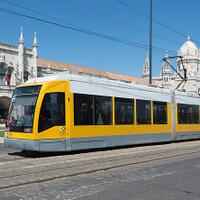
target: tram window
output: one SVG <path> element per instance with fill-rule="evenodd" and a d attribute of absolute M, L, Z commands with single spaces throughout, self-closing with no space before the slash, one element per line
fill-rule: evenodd
<path fill-rule="evenodd" d="M 162 102 L 154 101 L 153 104 L 153 123 L 156 124 L 167 124 L 167 104 L 166 102 Z"/>
<path fill-rule="evenodd" d="M 43 131 L 51 127 L 56 126 L 64 126 L 65 124 L 65 93 L 60 92 L 58 93 L 49 93 L 45 94 L 42 105 L 39 118 L 39 123 L 38 128 L 39 132 Z"/>
<path fill-rule="evenodd" d="M 133 124 L 134 118 L 134 101 L 133 99 L 119 98 L 115 98 L 115 124 Z"/>
<path fill-rule="evenodd" d="M 181 124 L 188 124 L 189 123 L 188 118 L 187 105 L 185 104 L 178 104 L 178 123 Z"/>
<path fill-rule="evenodd" d="M 74 94 L 74 124 L 77 125 L 93 125 L 93 112 L 94 108 L 93 103 L 93 97 L 92 95 L 78 94 Z"/>
<path fill-rule="evenodd" d="M 137 124 L 151 124 L 151 102 L 147 100 L 136 100 L 136 104 L 137 120 Z"/>
<path fill-rule="evenodd" d="M 190 122 L 190 124 L 199 124 L 199 106 L 197 105 L 190 105 L 190 109 L 189 113 L 190 117 L 189 116 Z"/>
<path fill-rule="evenodd" d="M 181 124 L 198 124 L 199 122 L 199 106 L 197 105 L 180 104 L 178 104 L 178 105 L 178 123 Z"/>
<path fill-rule="evenodd" d="M 74 125 L 107 125 L 112 124 L 112 101 L 111 97 L 98 96 L 81 94 L 74 94 Z"/>
<path fill-rule="evenodd" d="M 95 124 L 98 125 L 108 125 L 112 124 L 112 113 L 111 104 L 112 106 L 111 100 L 112 102 L 111 97 L 95 96 L 94 95 L 95 111 Z"/>

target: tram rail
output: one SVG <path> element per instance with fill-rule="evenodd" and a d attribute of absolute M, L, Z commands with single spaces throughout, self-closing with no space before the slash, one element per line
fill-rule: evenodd
<path fill-rule="evenodd" d="M 128 166 L 139 167 L 143 165 L 162 161 L 173 160 L 179 158 L 184 158 L 188 156 L 195 155 L 193 156 L 199 155 L 200 151 L 200 141 L 191 141 L 193 142 L 173 143 L 164 145 L 139 147 L 136 148 L 111 150 L 85 153 L 83 153 L 72 155 L 66 155 L 44 158 L 46 157 L 38 158 L 30 158 L 18 159 L 14 161 L 0 162 L 1 169 L 0 172 L 0 189 L 7 189 L 13 187 L 17 187 L 29 184 L 40 183 L 58 179 L 63 178 L 71 177 L 79 175 L 83 175 L 100 171 L 105 170 L 110 170 Z"/>

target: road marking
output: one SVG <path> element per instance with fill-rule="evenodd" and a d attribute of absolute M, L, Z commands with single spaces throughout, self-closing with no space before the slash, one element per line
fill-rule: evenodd
<path fill-rule="evenodd" d="M 200 168 L 200 164 L 194 166 L 197 168 Z"/>
<path fill-rule="evenodd" d="M 148 179 L 152 179 L 158 177 L 165 176 L 166 175 L 170 175 L 175 173 L 175 171 L 171 171 L 169 172 L 161 173 L 157 173 L 151 176 L 152 177 L 145 178 L 145 180 Z"/>

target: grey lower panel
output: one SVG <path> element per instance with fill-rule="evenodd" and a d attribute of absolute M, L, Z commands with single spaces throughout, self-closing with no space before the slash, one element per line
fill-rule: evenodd
<path fill-rule="evenodd" d="M 17 149 L 26 150 L 46 152 L 66 151 L 70 151 L 84 149 L 89 149 L 109 147 L 120 146 L 139 144 L 152 143 L 160 142 L 165 141 L 170 141 L 171 139 L 171 133 L 164 133 L 160 134 L 138 134 L 118 136 L 93 137 L 81 138 L 69 138 L 58 140 L 23 140 L 17 139 L 5 138 L 5 143 L 8 147 Z M 189 139 L 200 138 L 200 132 L 183 132 L 181 133 L 176 133 L 176 139 L 179 140 Z"/>
<path fill-rule="evenodd" d="M 23 150 L 38 151 L 45 152 L 68 151 L 84 149 L 102 148 L 106 147 L 121 146 L 135 144 L 149 143 L 165 141 L 170 141 L 171 139 L 171 134 L 170 133 L 166 133 L 162 134 L 155 134 L 135 135 L 113 136 L 97 137 L 77 138 L 73 138 L 57 140 L 25 140 L 19 139 L 5 138 L 5 145 L 11 148 Z"/>
<path fill-rule="evenodd" d="M 5 145 L 10 148 L 18 149 L 23 150 L 37 151 L 46 152 L 55 151 L 53 152 L 60 151 L 66 151 L 66 139 L 58 140 L 25 140 L 19 139 L 5 138 Z"/>
<path fill-rule="evenodd" d="M 66 151 L 66 139 L 61 139 L 57 140 L 59 139 L 55 140 L 54 139 L 50 140 L 40 140 L 40 151 L 44 152 L 48 152 L 52 151 L 57 152 L 62 151 Z"/>
<path fill-rule="evenodd" d="M 39 151 L 40 147 L 39 149 L 40 146 L 39 141 L 33 140 L 25 140 L 19 139 L 5 138 L 4 142 L 7 147 L 16 149 L 25 150 L 35 151 Z"/>
<path fill-rule="evenodd" d="M 171 133 L 163 133 L 161 134 L 142 134 L 144 135 L 139 134 L 119 136 L 113 136 L 99 137 L 91 138 L 93 137 L 83 138 L 75 138 L 67 139 L 71 144 L 71 150 L 87 149 L 96 148 L 110 147 L 117 146 L 122 146 L 134 144 L 152 143 L 156 142 L 169 141 L 171 140 Z"/>
<path fill-rule="evenodd" d="M 176 132 L 176 140 L 180 140 L 193 139 L 199 139 L 200 137 L 200 132 L 198 131 L 196 132 Z"/>

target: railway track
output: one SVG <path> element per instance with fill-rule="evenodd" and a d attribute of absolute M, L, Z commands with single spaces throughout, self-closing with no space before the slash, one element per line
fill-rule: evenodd
<path fill-rule="evenodd" d="M 102 151 L 83 153 L 76 154 L 72 155 L 62 155 L 50 157 L 28 158 L 18 159 L 10 161 L 9 160 L 4 162 L 0 160 L 0 189 L 8 189 L 8 188 L 21 186 L 29 184 L 38 183 L 49 181 L 66 177 L 71 177 L 84 174 L 93 173 L 98 171 L 114 169 L 129 166 L 138 167 L 142 165 L 149 164 L 153 162 L 158 162 L 175 159 L 185 158 L 192 155 L 200 155 L 200 141 L 191 141 L 193 142 L 174 143 L 163 145 L 149 146 L 133 148 Z"/>

